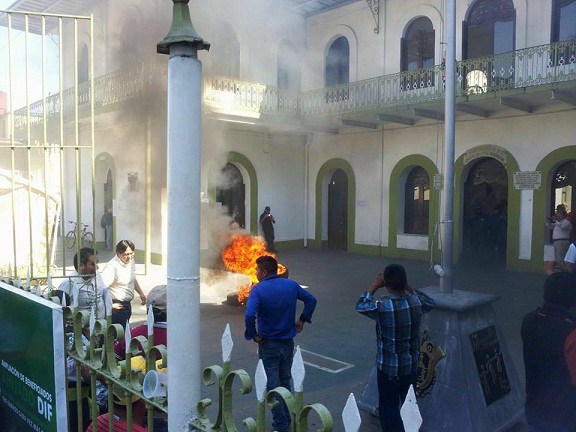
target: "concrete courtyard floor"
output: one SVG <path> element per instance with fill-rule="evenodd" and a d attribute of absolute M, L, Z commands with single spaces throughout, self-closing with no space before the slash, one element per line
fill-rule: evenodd
<path fill-rule="evenodd" d="M 305 325 L 304 332 L 297 336 L 295 343 L 308 352 L 303 355 L 305 361 L 324 367 L 306 366 L 305 403 L 323 403 L 334 416 L 334 431 L 343 431 L 341 412 L 351 391 L 359 399 L 375 359 L 375 334 L 372 322 L 356 313 L 354 306 L 360 294 L 368 288 L 375 274 L 391 262 L 398 262 L 406 267 L 410 284 L 416 288 L 438 284 L 438 279 L 430 272 L 428 263 L 349 254 L 345 252 L 324 250 L 293 249 L 279 252 L 279 261 L 288 267 L 291 278 L 308 287 L 319 301 L 311 325 Z M 455 269 L 454 288 L 501 295 L 501 300 L 494 304 L 495 313 L 513 358 L 515 368 L 524 383 L 520 331 L 522 317 L 541 303 L 544 274 L 507 272 L 500 267 L 485 264 L 471 265 L 461 264 Z M 256 345 L 244 339 L 244 308 L 204 303 L 201 308 L 202 367 L 221 363 L 220 339 L 226 324 L 230 324 L 233 338 L 232 369 L 244 368 L 253 378 L 258 359 Z M 243 430 L 242 419 L 256 415 L 256 401 L 254 392 L 244 396 L 234 391 L 234 410 L 238 429 Z M 149 291 L 154 285 L 165 282 L 165 268 L 153 265 L 148 275 L 138 277 L 144 290 Z M 378 419 L 361 411 L 362 421 L 361 431 L 380 431 Z M 145 319 L 145 310 L 135 302 L 132 323 Z M 353 366 L 337 374 L 324 369 L 338 369 L 341 365 L 325 358 L 333 359 Z M 203 387 L 203 397 L 211 397 L 217 405 L 215 387 Z M 309 423 L 312 430 L 320 426 L 318 419 L 314 417 Z M 526 426 L 521 424 L 510 430 L 516 432 L 525 432 Z M 100 252 L 100 262 L 106 262 L 109 253 Z"/>

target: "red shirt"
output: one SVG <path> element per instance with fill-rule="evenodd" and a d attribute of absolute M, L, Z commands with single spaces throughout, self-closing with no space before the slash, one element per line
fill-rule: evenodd
<path fill-rule="evenodd" d="M 108 413 L 106 413 L 97 417 L 97 425 L 99 431 L 108 431 L 108 427 L 109 417 Z M 127 424 L 120 420 L 114 420 L 114 432 L 127 432 L 128 430 Z M 133 424 L 132 427 L 132 432 L 146 432 L 149 430 L 145 427 Z M 91 425 L 86 429 L 86 432 L 93 432 L 93 424 L 89 424 Z"/>
<path fill-rule="evenodd" d="M 162 344 L 166 346 L 167 344 L 167 328 L 165 323 L 159 323 L 154 325 L 154 330 L 153 341 L 154 345 L 158 345 Z M 125 359 L 126 355 L 126 351 L 125 340 L 121 339 L 116 342 L 115 347 L 115 351 L 116 355 L 122 359 Z M 143 336 L 147 338 L 148 334 L 147 324 L 143 324 L 139 326 L 131 329 L 131 336 L 134 337 L 139 336 Z M 142 348 L 139 343 L 140 355 L 144 356 L 144 352 Z M 157 361 L 159 358 L 157 355 Z"/>

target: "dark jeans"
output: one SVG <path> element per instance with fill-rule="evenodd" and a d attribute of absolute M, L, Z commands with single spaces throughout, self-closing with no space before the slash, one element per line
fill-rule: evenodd
<path fill-rule="evenodd" d="M 113 309 L 112 318 L 112 324 L 120 324 L 125 329 L 127 321 L 129 321 L 132 312 L 130 303 L 121 303 L 123 309 Z M 118 303 L 114 303 L 114 305 L 118 305 Z"/>
<path fill-rule="evenodd" d="M 294 346 L 293 338 L 284 340 L 263 340 L 259 345 L 259 357 L 263 363 L 267 377 L 267 392 L 279 386 L 291 390 L 291 371 L 293 358 Z M 288 432 L 290 427 L 291 417 L 287 407 L 281 398 L 278 397 L 279 404 L 272 410 L 273 418 L 273 428 L 279 432 Z"/>
<path fill-rule="evenodd" d="M 377 380 L 379 395 L 379 415 L 382 432 L 406 432 L 400 414 L 400 409 L 407 395 L 410 385 L 416 385 L 417 373 L 395 377 L 391 377 L 378 369 Z"/>
<path fill-rule="evenodd" d="M 267 246 L 267 250 L 271 252 L 275 252 L 274 241 L 275 237 L 274 233 L 274 229 L 270 231 L 264 231 L 264 235 Z"/>

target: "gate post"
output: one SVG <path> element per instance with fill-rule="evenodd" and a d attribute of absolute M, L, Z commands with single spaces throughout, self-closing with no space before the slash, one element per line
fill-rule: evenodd
<path fill-rule="evenodd" d="M 200 239 L 201 88 L 202 82 L 202 66 L 197 57 L 197 50 L 209 49 L 209 45 L 198 36 L 192 25 L 187 0 L 173 0 L 173 21 L 169 33 L 157 46 L 157 52 L 170 55 L 168 66 L 168 241 L 167 261 L 168 355 L 168 383 L 169 431 L 189 431 L 189 422 L 196 414 L 196 403 L 201 399 L 200 388 L 201 367 L 200 344 L 200 286 L 199 273 Z"/>

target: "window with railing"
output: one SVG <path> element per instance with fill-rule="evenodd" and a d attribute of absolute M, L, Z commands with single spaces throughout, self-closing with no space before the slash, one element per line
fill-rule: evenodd
<path fill-rule="evenodd" d="M 219 30 L 213 40 L 211 48 L 211 71 L 213 75 L 224 76 L 235 78 L 240 78 L 240 46 L 236 34 L 230 25 L 226 23 L 219 23 L 217 27 Z"/>
<path fill-rule="evenodd" d="M 424 235 L 428 234 L 429 209 L 430 199 L 430 182 L 429 177 L 424 168 L 419 166 L 412 169 L 407 178 L 405 188 L 404 234 L 415 234 Z"/>
<path fill-rule="evenodd" d="M 342 36 L 334 40 L 328 49 L 325 61 L 325 87 L 336 87 L 333 89 L 328 89 L 325 98 L 327 102 L 336 102 L 349 99 L 349 91 L 348 87 L 343 85 L 349 83 L 350 50 L 349 43 L 346 37 Z"/>
<path fill-rule="evenodd" d="M 551 42 L 558 42 L 551 53 L 551 65 L 559 66 L 572 65 L 576 63 L 576 50 L 573 42 L 576 38 L 576 0 L 557 0 L 553 1 L 552 20 Z"/>
<path fill-rule="evenodd" d="M 401 40 L 401 72 L 409 72 L 403 75 L 401 86 L 403 90 L 411 90 L 426 87 L 434 86 L 434 76 L 433 67 L 435 63 L 435 32 L 432 23 L 428 17 L 419 17 L 410 23 L 405 30 L 404 36 Z"/>
<path fill-rule="evenodd" d="M 488 88 L 505 86 L 513 82 L 515 65 L 513 55 L 499 55 L 515 51 L 515 35 L 516 13 L 512 0 L 479 0 L 469 9 L 466 20 L 463 24 L 463 59 L 485 59 L 484 61 L 468 62 L 467 68 L 464 72 L 464 76 L 476 79 L 478 74 L 469 74 L 475 71 L 481 72 L 486 78 Z M 463 79 L 463 84 L 468 88 L 468 81 Z M 477 87 L 477 81 L 473 84 Z"/>

